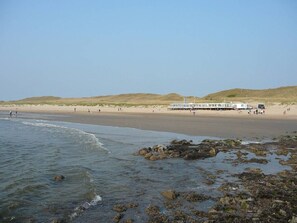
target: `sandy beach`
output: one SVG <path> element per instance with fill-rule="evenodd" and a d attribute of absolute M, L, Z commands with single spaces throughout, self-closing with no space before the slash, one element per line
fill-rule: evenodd
<path fill-rule="evenodd" d="M 194 112 L 186 111 L 171 111 L 166 108 L 161 106 L 139 107 L 127 107 L 105 106 L 106 107 L 70 106 L 42 105 L 14 105 L 10 106 L 0 107 L 1 111 L 13 112 L 17 111 L 19 115 L 25 112 L 52 114 L 46 119 L 61 121 L 100 125 L 126 127 L 138 128 L 139 129 L 181 133 L 189 135 L 194 135 L 209 136 L 227 138 L 256 139 L 271 138 L 297 131 L 297 106 L 276 105 L 270 106 L 266 109 L 265 114 L 258 115 L 254 114 L 248 114 L 248 111 L 205 111 L 199 110 Z"/>

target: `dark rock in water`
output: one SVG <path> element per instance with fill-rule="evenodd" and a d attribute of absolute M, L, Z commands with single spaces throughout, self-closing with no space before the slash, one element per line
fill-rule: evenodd
<path fill-rule="evenodd" d="M 63 219 L 55 219 L 50 222 L 52 223 L 66 223 L 67 221 Z"/>
<path fill-rule="evenodd" d="M 195 215 L 201 217 L 199 218 L 204 218 L 208 216 L 206 212 L 201 211 L 197 210 L 194 210 L 193 212 Z"/>
<path fill-rule="evenodd" d="M 147 210 L 145 210 L 148 215 L 151 216 L 156 215 L 160 213 L 160 208 L 157 206 L 153 205 L 149 205 L 146 209 Z"/>
<path fill-rule="evenodd" d="M 196 221 L 185 212 L 180 210 L 175 210 L 173 214 L 174 220 L 173 222 L 198 222 Z"/>
<path fill-rule="evenodd" d="M 266 150 L 265 145 L 261 144 L 251 144 L 248 146 L 248 150 L 253 153 L 257 156 L 266 156 L 268 153 L 267 148 Z"/>
<path fill-rule="evenodd" d="M 135 208 L 139 206 L 138 203 L 129 203 L 125 205 L 127 206 L 125 207 L 130 208 Z"/>
<path fill-rule="evenodd" d="M 220 149 L 224 143 L 224 141 L 217 140 L 217 141 L 211 140 L 213 141 L 204 141 L 200 144 L 193 144 L 192 141 L 182 140 L 178 141 L 174 140 L 167 146 L 161 145 L 157 145 L 152 147 L 144 148 L 140 149 L 136 154 L 144 157 L 145 159 L 153 161 L 165 159 L 170 158 L 182 158 L 187 160 L 191 160 L 202 159 L 215 156 L 219 153 Z"/>
<path fill-rule="evenodd" d="M 145 210 L 146 212 L 149 217 L 149 218 L 148 222 L 153 223 L 164 223 L 168 222 L 168 217 L 160 212 L 160 208 L 159 207 L 154 205 L 151 205 Z"/>
<path fill-rule="evenodd" d="M 117 212 L 121 213 L 126 211 L 128 209 L 134 208 L 138 207 L 138 204 L 136 203 L 129 203 L 125 204 L 118 204 L 114 205 L 112 209 Z"/>
<path fill-rule="evenodd" d="M 62 175 L 58 175 L 54 177 L 54 180 L 57 181 L 61 181 L 65 179 L 66 178 Z"/>
<path fill-rule="evenodd" d="M 266 164 L 269 162 L 265 159 L 261 159 L 254 158 L 247 160 L 243 160 L 244 163 L 255 163 Z"/>
<path fill-rule="evenodd" d="M 204 201 L 210 199 L 210 197 L 208 196 L 202 195 L 195 192 L 186 192 L 188 193 L 183 193 L 182 195 L 187 201 L 192 202 Z"/>
<path fill-rule="evenodd" d="M 178 197 L 178 193 L 177 193 L 173 190 L 169 190 L 161 192 L 162 196 L 166 198 L 166 199 L 173 200 L 177 198 Z"/>
<path fill-rule="evenodd" d="M 120 221 L 124 216 L 124 214 L 118 213 L 113 219 L 114 222 L 116 223 L 120 222 Z"/>
<path fill-rule="evenodd" d="M 237 178 L 236 182 L 229 182 L 227 181 L 217 189 L 223 193 L 211 197 L 191 191 L 179 192 L 172 190 L 162 192 L 160 196 L 164 196 L 163 205 L 158 202 L 160 206 L 150 205 L 145 211 L 148 216 L 148 222 L 160 223 L 169 222 L 240 222 L 244 223 L 251 222 L 259 223 L 262 222 L 276 222 L 297 223 L 297 135 L 295 136 L 287 136 L 281 137 L 279 141 L 262 143 L 263 144 L 241 144 L 241 140 L 205 140 L 198 144 L 193 144 L 192 142 L 184 140 L 179 141 L 175 140 L 166 146 L 158 145 L 144 149 L 144 151 L 137 154 L 144 156 L 148 154 L 148 160 L 157 160 L 161 157 L 169 158 L 202 159 L 215 156 L 220 152 L 229 152 L 237 155 L 236 164 L 239 165 L 243 163 L 259 163 L 265 165 L 269 160 L 264 158 L 268 154 L 274 154 L 285 155 L 288 156 L 279 162 L 284 165 L 288 165 L 291 169 L 274 174 L 267 175 L 259 168 L 247 168 L 242 172 L 232 175 Z M 221 179 L 218 175 L 227 172 L 222 170 L 217 170 L 215 173 L 211 172 L 206 177 L 210 184 Z M 214 205 L 204 212 L 195 209 L 199 206 L 193 202 L 206 201 Z M 257 158 L 251 158 L 247 155 L 250 153 L 256 154 Z"/>
<path fill-rule="evenodd" d="M 172 143 L 170 144 L 175 145 L 191 145 L 192 141 L 191 139 L 190 141 L 184 140 L 174 140 L 170 142 Z"/>
<path fill-rule="evenodd" d="M 121 204 L 116 204 L 118 205 L 114 205 L 113 208 L 114 211 L 118 212 L 122 213 L 120 212 L 124 212 L 128 209 L 127 208 L 126 206 Z"/>

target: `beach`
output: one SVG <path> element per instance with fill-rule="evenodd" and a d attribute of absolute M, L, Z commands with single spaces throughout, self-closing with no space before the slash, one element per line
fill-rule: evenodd
<path fill-rule="evenodd" d="M 163 106 L 153 106 L 143 107 L 139 106 L 131 107 L 107 106 L 68 106 L 46 105 L 14 105 L 10 106 L 4 106 L 0 107 L 0 111 L 17 111 L 19 116 L 23 113 L 35 113 L 48 114 L 45 118 L 51 120 L 109 126 L 128 127 L 146 130 L 150 130 L 166 132 L 172 132 L 195 136 L 209 136 L 223 138 L 258 139 L 271 139 L 280 135 L 288 134 L 297 130 L 297 105 L 274 105 L 270 106 L 265 110 L 265 114 L 248 114 L 248 110 L 216 111 L 201 110 L 191 111 L 172 111 Z"/>

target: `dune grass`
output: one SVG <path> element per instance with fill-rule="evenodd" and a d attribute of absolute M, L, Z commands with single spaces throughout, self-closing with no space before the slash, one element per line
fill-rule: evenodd
<path fill-rule="evenodd" d="M 127 94 L 113 95 L 78 98 L 64 98 L 49 96 L 36 97 L 26 98 L 21 100 L 0 102 L 1 105 L 10 104 L 17 104 L 15 105 L 28 104 L 35 105 L 42 104 L 55 105 L 98 106 L 108 105 L 121 106 L 133 106 L 166 105 L 176 102 L 183 102 L 185 97 L 176 93 L 172 93 L 164 95 L 156 94 L 137 93 L 135 94 Z M 297 86 L 292 86 L 290 87 L 284 87 L 272 89 L 261 90 L 239 89 L 231 89 L 210 94 L 202 98 L 191 96 L 186 96 L 187 102 L 212 102 L 233 101 L 250 103 L 251 102 L 276 103 L 289 104 L 297 103 Z"/>
<path fill-rule="evenodd" d="M 217 101 L 231 101 L 252 102 L 256 102 L 254 101 L 269 103 L 275 102 L 287 104 L 297 103 L 297 86 L 290 86 L 288 87 L 282 87 L 278 88 L 261 90 L 239 89 L 233 89 L 222 91 L 207 95 L 207 96 L 203 97 L 204 100 Z"/>

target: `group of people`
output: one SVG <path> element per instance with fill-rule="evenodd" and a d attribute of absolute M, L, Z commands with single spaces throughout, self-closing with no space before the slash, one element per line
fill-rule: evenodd
<path fill-rule="evenodd" d="M 13 112 L 11 110 L 9 113 L 9 117 L 12 118 L 13 116 Z M 15 111 L 15 117 L 17 117 L 17 111 Z"/>
<path fill-rule="evenodd" d="M 291 108 L 287 108 L 287 109 L 283 111 L 283 115 L 286 115 L 288 111 L 289 113 L 290 109 Z"/>
<path fill-rule="evenodd" d="M 265 114 L 265 109 L 256 109 L 252 112 L 252 110 L 250 110 L 249 109 L 248 114 L 253 114 L 251 113 L 258 115 L 259 114 Z"/>
<path fill-rule="evenodd" d="M 91 113 L 91 110 L 90 109 L 86 110 L 89 112 L 87 113 Z M 74 108 L 74 112 L 78 111 L 76 110 L 78 109 Z M 101 109 L 98 109 L 98 112 L 101 112 Z"/>

